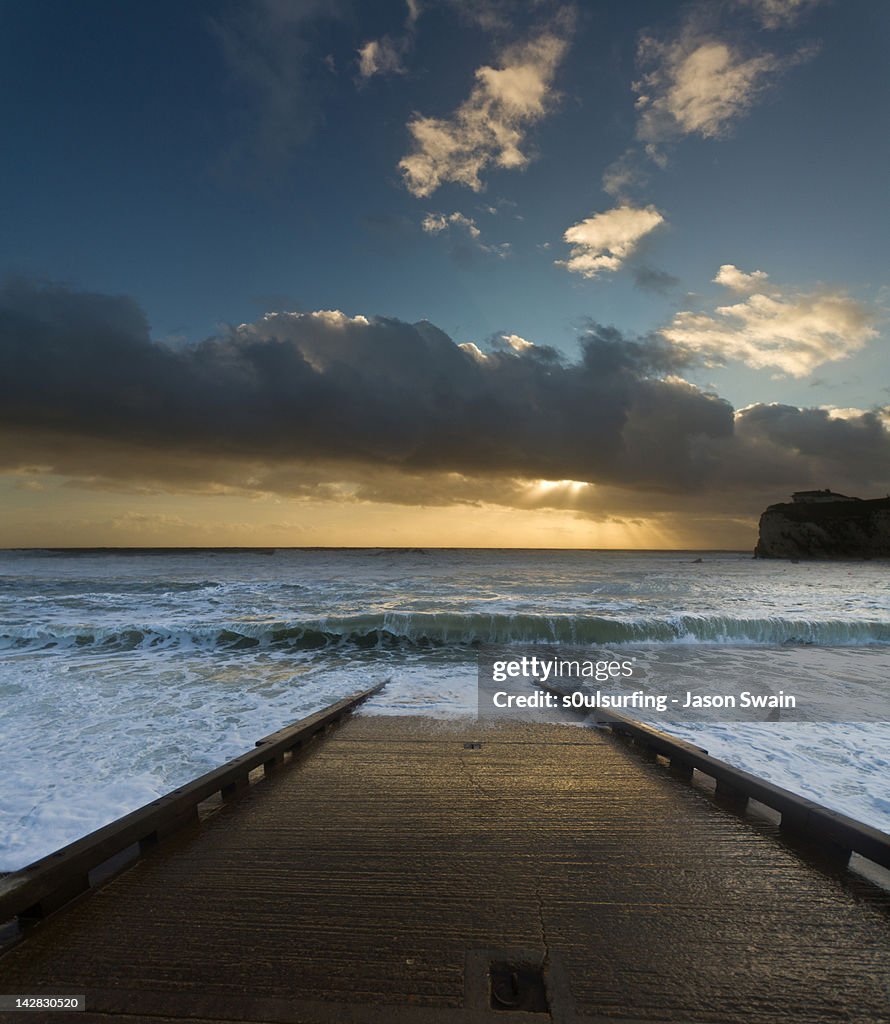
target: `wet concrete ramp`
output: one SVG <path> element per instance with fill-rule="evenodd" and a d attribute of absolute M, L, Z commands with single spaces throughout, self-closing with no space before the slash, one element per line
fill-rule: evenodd
<path fill-rule="evenodd" d="M 180 834 L 110 883 L 37 926 L 0 961 L 0 992 L 85 993 L 87 1012 L 72 1019 L 147 1021 L 386 1022 L 655 1022 L 890 1022 L 890 906 L 877 892 L 821 872 L 762 829 L 730 813 L 601 731 L 554 725 L 521 725 L 356 716 L 314 744 L 296 761 L 200 825 Z"/>

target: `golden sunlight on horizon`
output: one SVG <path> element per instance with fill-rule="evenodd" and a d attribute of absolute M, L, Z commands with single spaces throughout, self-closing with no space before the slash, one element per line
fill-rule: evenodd
<path fill-rule="evenodd" d="M 561 491 L 573 497 L 577 495 L 582 491 L 595 486 L 588 482 L 570 479 L 554 480 L 540 479 L 532 482 L 531 489 L 533 493 L 551 495 L 557 492 Z"/>
<path fill-rule="evenodd" d="M 366 501 L 342 502 L 216 495 L 122 494 L 77 489 L 60 478 L 42 478 L 40 489 L 24 488 L 5 478 L 0 494 L 7 512 L 0 534 L 0 547 L 166 547 L 189 546 L 338 547 L 595 548 L 633 549 L 748 548 L 755 542 L 749 524 L 721 522 L 687 523 L 681 513 L 671 517 L 593 518 L 579 510 L 560 508 L 515 508 L 486 503 L 412 506 Z M 561 488 L 578 493 L 590 486 L 577 481 L 537 481 L 529 488 L 531 500 Z"/>

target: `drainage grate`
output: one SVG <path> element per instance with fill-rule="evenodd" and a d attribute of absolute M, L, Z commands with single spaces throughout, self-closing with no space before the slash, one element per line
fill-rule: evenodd
<path fill-rule="evenodd" d="M 490 963 L 490 1005 L 492 1009 L 502 1011 L 549 1012 L 548 1000 L 542 965 L 526 962 L 514 963 L 503 961 Z"/>

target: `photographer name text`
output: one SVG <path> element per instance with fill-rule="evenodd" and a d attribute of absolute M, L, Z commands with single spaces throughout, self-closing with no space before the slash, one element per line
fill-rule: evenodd
<path fill-rule="evenodd" d="M 520 709 L 648 709 L 663 713 L 671 706 L 679 709 L 730 708 L 797 708 L 797 698 L 783 691 L 773 694 L 757 694 L 743 690 L 739 695 L 725 694 L 701 694 L 688 691 L 681 697 L 670 697 L 665 694 L 645 693 L 639 690 L 628 693 L 604 693 L 599 690 L 588 692 L 579 690 L 560 694 L 542 691 L 527 695 L 511 694 L 505 691 L 497 691 L 492 696 L 493 706 L 499 709 L 515 708 Z"/>

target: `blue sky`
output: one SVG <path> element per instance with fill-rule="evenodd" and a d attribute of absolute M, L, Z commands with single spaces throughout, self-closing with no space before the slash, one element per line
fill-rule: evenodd
<path fill-rule="evenodd" d="M 759 402 L 882 416 L 888 401 L 887 317 L 890 216 L 887 199 L 889 7 L 877 0 L 729 0 L 719 3 L 471 3 L 454 0 L 378 3 L 253 0 L 243 3 L 7 2 L 0 4 L 0 100 L 4 130 L 0 270 L 12 278 L 97 295 L 127 296 L 144 311 L 152 343 L 180 350 L 254 322 L 270 311 L 340 310 L 345 316 L 431 322 L 457 344 L 475 343 L 482 358 L 500 334 L 576 359 L 592 321 L 679 352 L 668 374 L 721 397 L 738 410 Z M 48 474 L 67 483 L 97 475 L 71 464 Z M 874 487 L 888 472 L 879 464 L 850 482 Z M 465 165 L 430 148 L 444 140 L 461 146 Z M 516 143 L 516 158 L 491 137 L 492 121 Z M 653 481 L 587 480 L 641 492 Z M 425 149 L 418 133 L 425 123 L 436 137 Z M 416 157 L 426 169 L 419 179 L 406 169 Z M 800 479 L 835 469 L 808 465 Z M 630 172 L 615 186 L 615 167 Z M 457 460 L 451 471 L 474 473 Z"/>

